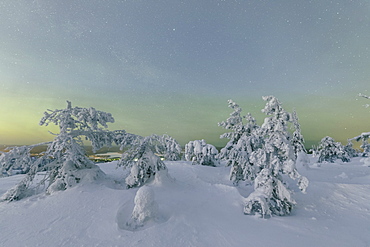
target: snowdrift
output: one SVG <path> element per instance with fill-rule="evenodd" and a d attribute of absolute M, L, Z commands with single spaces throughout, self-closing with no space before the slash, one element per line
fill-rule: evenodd
<path fill-rule="evenodd" d="M 306 194 L 301 194 L 293 181 L 289 187 L 298 193 L 293 194 L 297 204 L 290 216 L 263 219 L 256 216 L 243 215 L 244 198 L 252 192 L 251 187 L 241 184 L 236 188 L 229 179 L 229 167 L 213 167 L 194 165 L 189 162 L 165 162 L 169 172 L 161 172 L 150 184 L 146 185 L 149 189 L 143 192 L 135 199 L 139 189 L 125 189 L 124 178 L 125 172 L 116 168 L 116 162 L 98 164 L 107 175 L 95 182 L 83 183 L 70 189 L 47 196 L 41 194 L 32 196 L 20 201 L 0 204 L 0 246 L 185 246 L 336 246 L 370 246 L 370 167 L 363 165 L 359 158 L 355 158 L 349 163 L 325 163 L 319 166 L 312 162 L 308 167 L 297 164 L 300 173 L 311 181 Z M 0 193 L 2 194 L 22 179 L 22 175 L 0 178 Z M 134 204 L 150 198 L 152 208 L 147 209 Z M 132 220 L 133 210 L 141 222 L 133 227 Z M 149 209 L 148 217 L 139 214 Z"/>

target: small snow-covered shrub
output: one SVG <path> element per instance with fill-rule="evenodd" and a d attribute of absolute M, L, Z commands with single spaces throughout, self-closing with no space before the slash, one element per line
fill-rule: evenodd
<path fill-rule="evenodd" d="M 13 147 L 8 147 L 5 152 L 1 153 L 0 158 L 0 177 L 6 175 L 10 176 L 13 172 L 13 170 L 20 170 L 22 174 L 23 173 L 27 173 L 35 159 L 32 159 L 30 152 L 32 150 L 33 146 L 17 146 Z"/>
<path fill-rule="evenodd" d="M 350 155 L 344 147 L 340 142 L 335 142 L 333 138 L 326 136 L 320 142 L 316 150 L 315 151 L 315 156 L 318 156 L 318 163 L 327 162 L 329 162 L 334 163 L 337 159 L 341 159 L 344 162 L 349 162 L 351 157 L 350 156 Z"/>
<path fill-rule="evenodd" d="M 140 227 L 144 226 L 145 223 L 151 220 L 155 221 L 158 216 L 158 205 L 155 199 L 155 195 L 153 189 L 147 186 L 142 186 L 144 187 L 139 188 L 134 199 L 135 204 L 130 220 L 126 224 L 130 229 L 134 230 Z"/>
<path fill-rule="evenodd" d="M 191 141 L 185 145 L 185 159 L 188 161 L 192 161 L 194 165 L 195 164 L 203 165 L 208 166 L 217 166 L 219 163 L 218 158 L 217 160 L 218 151 L 213 145 L 209 144 L 208 144 L 203 140 L 194 140 L 196 141 Z"/>

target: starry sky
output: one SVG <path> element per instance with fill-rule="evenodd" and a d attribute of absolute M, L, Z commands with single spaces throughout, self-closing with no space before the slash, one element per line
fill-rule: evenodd
<path fill-rule="evenodd" d="M 256 1 L 252 0 L 190 0 L 186 1 L 168 0 L 147 1 L 137 0 L 69 0 L 57 1 L 35 0 L 2 0 L 0 7 L 0 144 L 30 144 L 50 140 L 54 137 L 47 132 L 54 128 L 37 125 L 46 109 L 65 109 L 67 99 L 75 106 L 90 107 L 112 113 L 116 121 L 108 127 L 112 130 L 119 128 L 138 135 L 162 134 L 167 133 L 175 138 L 183 145 L 192 140 L 202 139 L 219 147 L 226 143 L 218 137 L 225 131 L 216 124 L 227 119 L 231 111 L 227 106 L 227 99 L 233 99 L 242 107 L 244 115 L 250 111 L 261 125 L 265 116 L 261 113 L 264 103 L 261 96 L 272 95 L 278 97 L 287 111 L 296 109 L 307 145 L 315 144 L 326 135 L 345 143 L 347 139 L 370 130 L 370 109 L 363 106 L 370 101 L 358 96 L 358 93 L 370 94 L 370 2 L 366 0 L 311 0 Z"/>

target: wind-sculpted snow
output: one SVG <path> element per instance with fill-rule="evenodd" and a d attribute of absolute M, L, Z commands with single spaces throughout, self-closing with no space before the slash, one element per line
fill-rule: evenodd
<path fill-rule="evenodd" d="M 317 166 L 317 158 L 310 157 L 310 162 L 305 159 L 296 163 L 298 171 L 311 181 L 306 194 L 299 193 L 299 187 L 292 181 L 289 187 L 295 192 L 294 199 L 297 203 L 290 216 L 282 217 L 273 216 L 268 219 L 243 214 L 244 201 L 253 191 L 252 185 L 239 184 L 236 188 L 229 179 L 229 167 L 195 166 L 183 161 L 165 162 L 168 169 L 160 171 L 150 183 L 144 186 L 153 192 L 153 200 L 157 206 L 155 216 L 136 229 L 129 228 L 126 223 L 130 220 L 135 208 L 135 198 L 138 194 L 139 188 L 126 189 L 124 185 L 118 182 L 127 175 L 120 169 L 116 169 L 116 162 L 99 164 L 100 168 L 106 175 L 91 183 L 81 183 L 63 192 L 57 192 L 49 196 L 42 194 L 31 196 L 19 201 L 8 203 L 4 202 L 0 204 L 0 246 L 7 246 L 165 246 L 229 247 L 236 246 L 271 246 L 282 247 L 299 246 L 304 247 L 308 246 L 347 247 L 370 245 L 370 168 L 363 165 L 359 158 L 354 158 L 348 163 L 329 163 Z M 23 174 L 0 178 L 0 192 L 4 192 L 22 179 Z"/>

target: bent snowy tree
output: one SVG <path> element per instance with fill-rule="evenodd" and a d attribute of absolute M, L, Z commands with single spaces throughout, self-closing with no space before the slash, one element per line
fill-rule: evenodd
<path fill-rule="evenodd" d="M 22 148 L 23 152 L 18 148 L 13 148 L 8 153 L 3 153 L 0 159 L 2 162 L 2 168 L 6 167 L 7 171 L 20 162 L 31 160 L 30 159 L 29 149 L 38 145 L 47 144 L 47 150 L 38 158 L 28 163 L 27 172 L 25 178 L 18 184 L 7 192 L 1 199 L 7 201 L 18 200 L 28 195 L 30 191 L 45 184 L 47 193 L 52 193 L 59 190 L 64 190 L 84 180 L 92 180 L 96 179 L 104 174 L 87 156 L 83 147 L 83 139 L 90 141 L 94 151 L 98 150 L 104 146 L 110 146 L 114 138 L 114 133 L 107 130 L 107 123 L 113 123 L 114 119 L 110 113 L 99 111 L 92 107 L 88 108 L 72 107 L 71 102 L 67 101 L 67 109 L 47 110 L 39 124 L 46 126 L 51 123 L 59 126 L 60 133 L 56 134 L 53 142 L 44 143 Z M 33 182 L 36 175 L 39 171 L 43 171 L 45 175 L 34 184 Z M 11 157 L 13 161 L 12 165 L 8 162 Z"/>

